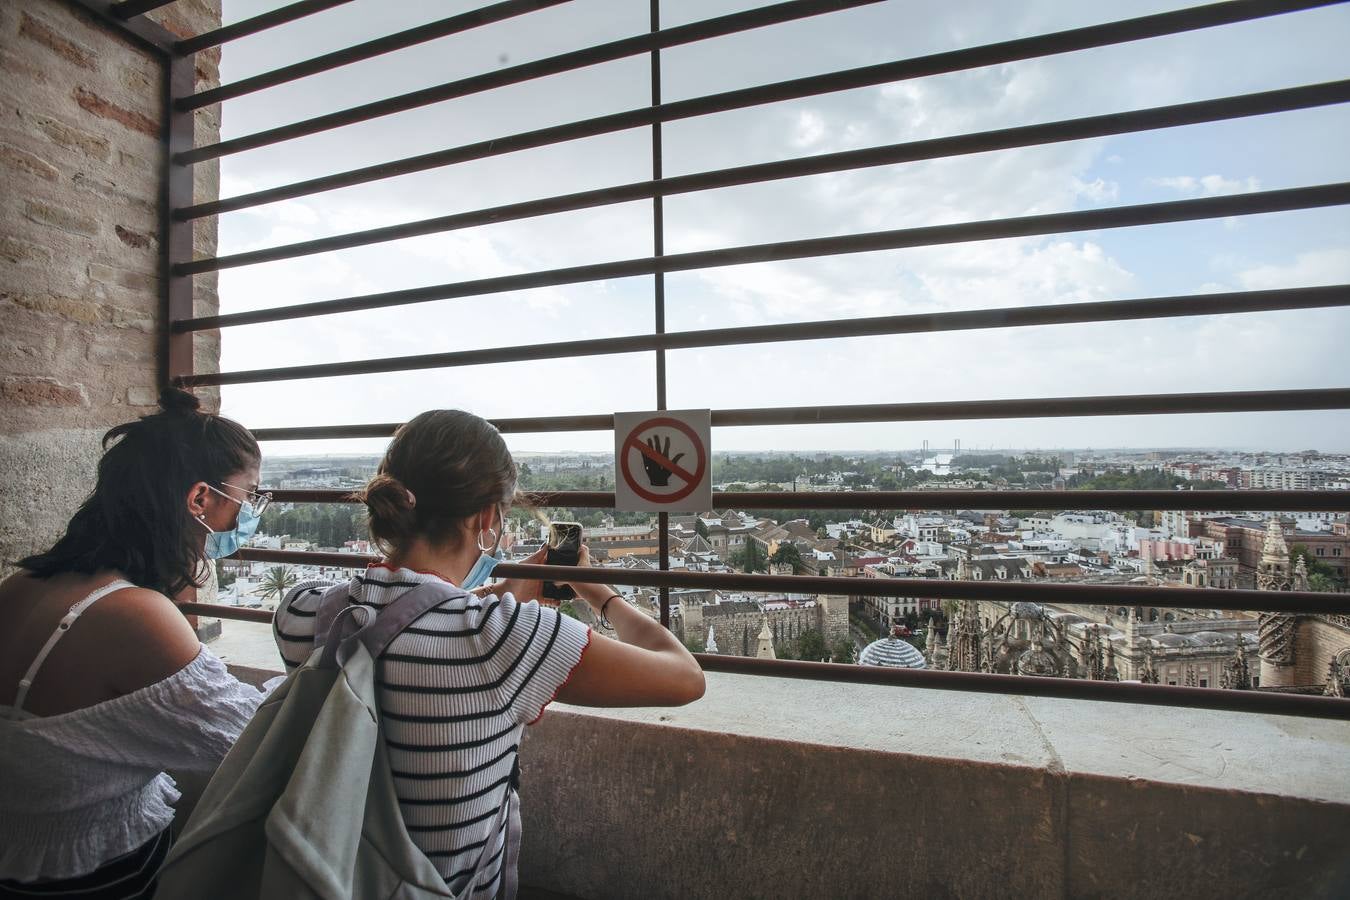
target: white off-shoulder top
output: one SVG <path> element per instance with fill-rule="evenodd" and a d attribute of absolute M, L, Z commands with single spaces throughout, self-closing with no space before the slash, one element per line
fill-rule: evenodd
<path fill-rule="evenodd" d="M 146 842 L 170 823 L 180 793 L 165 769 L 211 771 L 219 764 L 266 695 L 231 676 L 219 658 L 202 646 L 196 658 L 172 676 L 129 694 L 64 714 L 40 718 L 0 704 L 0 878 L 24 881 L 80 876 Z"/>

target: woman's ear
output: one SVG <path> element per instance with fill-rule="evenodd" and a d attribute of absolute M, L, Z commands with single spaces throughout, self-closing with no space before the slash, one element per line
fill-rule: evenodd
<path fill-rule="evenodd" d="M 205 514 L 210 493 L 210 489 L 206 482 L 202 481 L 196 483 L 189 488 L 186 499 L 188 511 L 195 518 L 199 518 Z"/>

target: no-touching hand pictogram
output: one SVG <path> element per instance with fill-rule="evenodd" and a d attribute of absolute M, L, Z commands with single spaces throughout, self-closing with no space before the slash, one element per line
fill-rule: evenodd
<path fill-rule="evenodd" d="M 708 442 L 708 411 L 681 411 L 640 414 L 616 414 L 616 507 L 620 509 L 704 509 L 711 500 Z"/>

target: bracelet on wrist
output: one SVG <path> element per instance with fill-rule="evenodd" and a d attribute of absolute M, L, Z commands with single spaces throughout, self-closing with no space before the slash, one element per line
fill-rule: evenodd
<path fill-rule="evenodd" d="M 606 615 L 606 611 L 609 603 L 616 599 L 623 600 L 620 594 L 612 594 L 602 603 L 598 613 L 597 622 L 603 627 L 608 630 L 612 630 L 613 628 Z"/>

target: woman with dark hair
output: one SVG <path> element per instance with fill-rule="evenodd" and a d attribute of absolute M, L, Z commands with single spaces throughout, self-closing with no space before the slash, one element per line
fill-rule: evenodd
<path fill-rule="evenodd" d="M 104 436 L 96 486 L 52 548 L 19 561 L 19 571 L 0 583 L 0 603 L 7 625 L 0 633 L 0 810 L 0 897 L 148 897 L 170 843 L 169 826 L 179 794 L 166 769 L 212 771 L 220 762 L 263 698 L 261 691 L 237 681 L 201 643 L 172 600 L 191 593 L 209 577 L 208 558 L 229 555 L 253 530 L 270 496 L 257 494 L 261 451 L 249 432 L 229 419 L 201 412 L 195 396 L 172 388 L 161 394 L 161 411 L 111 429 Z"/>
<path fill-rule="evenodd" d="M 394 639 L 376 665 L 381 728 L 407 832 L 457 895 L 493 896 L 510 861 L 506 849 L 507 824 L 500 812 L 510 799 L 523 727 L 538 720 L 551 700 L 594 706 L 648 706 L 685 704 L 703 696 L 704 677 L 696 661 L 671 633 L 608 587 L 578 582 L 571 585 L 602 621 L 606 616 L 619 641 L 595 634 L 584 624 L 537 603 L 542 584 L 509 580 L 485 589 L 504 527 L 503 510 L 515 496 L 517 468 L 499 432 L 484 419 L 455 409 L 424 412 L 398 430 L 375 476 L 358 496 L 368 508 L 370 533 L 387 557 L 350 581 L 347 602 L 381 609 L 418 585 L 439 580 L 475 593 L 442 602 Z M 289 671 L 303 663 L 313 649 L 316 613 L 328 582 L 297 584 L 284 599 L 274 621 L 275 636 Z M 544 550 L 524 561 L 543 562 Z M 579 564 L 590 565 L 584 547 Z"/>

